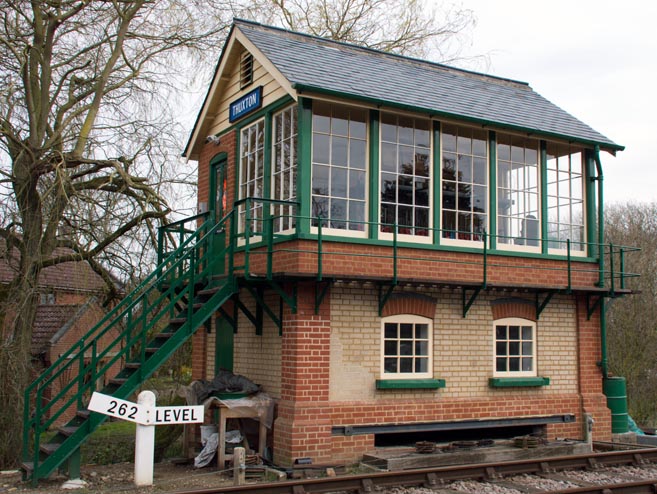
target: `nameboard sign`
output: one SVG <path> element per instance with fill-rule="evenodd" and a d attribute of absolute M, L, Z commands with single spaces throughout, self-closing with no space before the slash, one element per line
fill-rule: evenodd
<path fill-rule="evenodd" d="M 231 123 L 262 107 L 262 92 L 263 86 L 258 87 L 230 104 L 229 119 Z"/>

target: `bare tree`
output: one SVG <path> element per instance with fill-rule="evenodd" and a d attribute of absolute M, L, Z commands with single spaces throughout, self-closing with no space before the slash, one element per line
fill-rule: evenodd
<path fill-rule="evenodd" d="M 208 48 L 218 46 L 226 26 L 199 15 L 201 9 L 219 7 L 211 2 L 188 2 L 181 0 L 112 0 L 101 2 L 86 0 L 4 0 L 0 12 L 0 237 L 3 255 L 11 257 L 15 275 L 9 286 L 2 289 L 0 360 L 0 402 L 0 467 L 15 461 L 21 435 L 15 419 L 22 416 L 22 392 L 30 376 L 30 347 L 36 307 L 39 272 L 49 266 L 64 262 L 86 260 L 109 282 L 110 272 L 136 265 L 147 238 L 169 211 L 166 186 L 175 181 L 175 168 L 165 165 L 179 145 L 179 133 L 172 109 L 181 75 L 174 68 L 186 68 L 195 54 L 205 54 Z M 61 246 L 68 248 L 66 255 L 57 255 Z"/>
<path fill-rule="evenodd" d="M 447 2 L 423 2 L 419 0 L 231 0 L 231 8 L 237 16 L 310 34 L 390 52 L 423 58 L 431 57 L 447 64 L 460 59 L 460 51 L 470 31 L 475 26 L 475 18 L 472 10 L 462 8 Z"/>
<path fill-rule="evenodd" d="M 613 300 L 608 308 L 608 332 L 609 362 L 611 371 L 627 379 L 629 410 L 632 417 L 640 424 L 653 427 L 657 425 L 657 346 L 657 203 L 628 203 L 614 205 L 606 209 L 605 225 L 607 241 L 620 245 L 638 247 L 642 250 L 626 256 L 625 272 L 638 274 L 641 276 L 630 280 L 630 286 L 639 293 Z"/>

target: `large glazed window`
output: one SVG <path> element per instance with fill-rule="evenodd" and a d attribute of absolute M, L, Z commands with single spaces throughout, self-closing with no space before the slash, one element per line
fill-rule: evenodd
<path fill-rule="evenodd" d="M 264 189 L 264 118 L 242 129 L 240 133 L 240 176 L 239 185 L 240 199 L 251 198 L 263 198 Z M 258 201 L 252 201 L 248 206 L 249 228 L 251 233 L 262 233 L 263 204 Z M 244 233 L 246 225 L 247 204 L 242 204 L 239 208 L 239 231 Z"/>
<path fill-rule="evenodd" d="M 296 151 L 297 147 L 297 107 L 293 105 L 274 115 L 273 119 L 272 194 L 272 199 L 287 201 L 296 201 L 296 183 L 297 161 Z M 296 207 L 285 205 L 273 205 L 272 210 L 274 231 L 277 232 L 289 230 L 295 228 L 295 221 Z"/>
<path fill-rule="evenodd" d="M 499 245 L 508 246 L 523 246 L 538 247 L 540 243 L 540 205 L 539 182 L 539 142 L 534 139 L 528 139 L 516 136 L 509 136 L 499 135 L 497 145 L 497 241 Z"/>
<path fill-rule="evenodd" d="M 394 225 L 398 225 L 398 233 L 425 237 L 429 237 L 430 199 L 431 182 L 430 139 L 430 121 L 387 114 L 383 114 L 381 125 L 381 188 L 380 219 L 382 233 L 393 232 Z"/>
<path fill-rule="evenodd" d="M 495 348 L 494 373 L 495 377 L 515 377 L 536 376 L 536 324 L 528 320 L 517 318 L 508 318 L 495 321 L 494 326 L 494 342 Z"/>
<path fill-rule="evenodd" d="M 442 162 L 442 238 L 447 239 L 457 239 L 463 241 L 481 241 L 488 222 L 488 151 L 486 131 L 447 124 L 443 124 L 441 132 Z"/>
<path fill-rule="evenodd" d="M 381 375 L 383 379 L 393 379 L 432 378 L 432 321 L 426 318 L 412 315 L 397 315 L 382 319 L 382 354 Z"/>
<path fill-rule="evenodd" d="M 312 180 L 312 205 L 313 227 L 318 225 L 317 216 L 325 220 L 322 225 L 334 229 L 364 232 L 365 224 L 367 141 L 367 110 L 318 101 L 313 104 Z"/>
<path fill-rule="evenodd" d="M 562 144 L 548 143 L 547 148 L 547 213 L 549 249 L 567 250 L 567 240 L 571 240 L 571 250 L 585 252 L 583 186 L 583 153 L 581 149 Z"/>

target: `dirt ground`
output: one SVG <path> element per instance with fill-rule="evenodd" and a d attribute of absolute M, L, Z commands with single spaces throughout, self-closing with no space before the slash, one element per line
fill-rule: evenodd
<path fill-rule="evenodd" d="M 136 488 L 134 484 L 134 463 L 121 463 L 109 465 L 84 465 L 81 470 L 81 478 L 88 484 L 84 488 L 73 490 L 67 490 L 62 487 L 67 479 L 64 475 L 55 474 L 49 479 L 40 481 L 36 488 L 32 487 L 31 482 L 22 482 L 20 472 L 8 471 L 0 472 L 0 494 L 48 494 L 52 493 L 59 494 L 64 493 L 95 494 L 117 493 L 138 494 L 147 493 L 170 492 L 187 489 L 212 487 L 222 485 L 233 485 L 233 480 L 229 473 L 221 474 L 213 466 L 195 470 L 192 464 L 180 465 L 170 462 L 163 462 L 154 465 L 154 473 L 153 486 L 145 488 Z"/>

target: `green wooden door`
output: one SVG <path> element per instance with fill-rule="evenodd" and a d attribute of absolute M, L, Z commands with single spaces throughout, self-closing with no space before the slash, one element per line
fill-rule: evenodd
<path fill-rule="evenodd" d="M 221 153 L 213 158 L 210 163 L 210 195 L 209 199 L 210 207 L 215 222 L 220 221 L 227 212 L 227 202 L 226 195 L 227 181 L 226 177 L 227 157 L 226 153 Z M 226 233 L 225 229 L 220 229 L 215 232 L 210 241 L 210 249 L 212 261 L 212 275 L 217 276 L 225 275 L 225 257 L 223 254 L 226 243 Z"/>
<path fill-rule="evenodd" d="M 215 357 L 215 374 L 221 369 L 233 371 L 234 341 L 234 332 L 232 326 L 222 317 L 220 316 L 216 318 L 216 334 Z"/>

